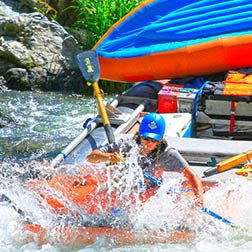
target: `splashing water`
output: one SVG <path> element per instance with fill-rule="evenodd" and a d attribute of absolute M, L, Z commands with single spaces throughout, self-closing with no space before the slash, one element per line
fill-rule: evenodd
<path fill-rule="evenodd" d="M 250 213 L 251 199 L 251 182 L 241 177 L 224 181 L 205 193 L 205 206 L 238 225 L 248 228 L 249 232 L 241 230 L 236 230 L 204 213 L 199 210 L 193 210 L 193 203 L 182 197 L 178 197 L 180 185 L 184 178 L 176 173 L 165 174 L 162 185 L 154 196 L 143 205 L 138 197 L 142 190 L 139 181 L 143 182 L 142 174 L 136 164 L 136 157 L 133 152 L 124 164 L 106 167 L 86 167 L 84 176 L 96 170 L 95 176 L 102 177 L 102 169 L 106 169 L 106 178 L 97 190 L 110 189 L 109 193 L 116 192 L 119 201 L 124 203 L 123 208 L 132 207 L 129 217 L 135 230 L 149 230 L 153 231 L 182 229 L 186 231 L 191 230 L 195 233 L 195 237 L 190 243 L 141 245 L 115 246 L 112 241 L 108 242 L 101 237 L 94 244 L 79 248 L 72 248 L 61 246 L 52 242 L 40 246 L 36 241 L 26 241 L 27 232 L 24 232 L 20 223 L 24 217 L 18 213 L 14 208 L 22 210 L 27 218 L 51 230 L 51 241 L 57 240 L 57 234 L 52 231 L 59 220 L 52 210 L 39 194 L 24 185 L 27 173 L 31 169 L 52 176 L 60 170 L 51 170 L 46 164 L 46 160 L 55 157 L 58 152 L 76 136 L 82 131 L 81 125 L 86 114 L 95 112 L 86 109 L 92 107 L 94 101 L 83 97 L 53 93 L 31 92 L 19 92 L 13 91 L 0 95 L 1 103 L 1 111 L 18 122 L 18 128 L 0 128 L 0 158 L 1 162 L 0 195 L 4 194 L 12 201 L 13 205 L 6 202 L 0 203 L 0 251 L 122 251 L 240 251 L 252 251 L 251 217 Z M 51 189 L 45 178 L 42 188 L 47 194 L 51 194 L 69 208 L 85 216 L 83 209 L 65 197 L 60 191 L 56 192 Z M 68 166 L 66 176 L 72 177 L 83 171 L 83 167 Z M 125 198 L 131 197 L 133 188 L 135 205 L 128 204 Z M 176 193 L 167 193 L 171 187 Z"/>
<path fill-rule="evenodd" d="M 174 174 L 167 174 L 163 179 L 163 184 L 160 188 L 155 196 L 142 206 L 139 202 L 135 208 L 133 213 L 130 217 L 136 230 L 143 230 L 154 231 L 165 230 L 169 231 L 178 229 L 187 230 L 192 230 L 196 233 L 196 237 L 190 244 L 184 243 L 179 244 L 147 245 L 142 245 L 130 246 L 133 250 L 139 246 L 140 252 L 142 247 L 142 249 L 158 251 L 159 248 L 167 249 L 196 251 L 214 251 L 215 248 L 221 251 L 226 247 L 230 248 L 229 252 L 238 247 L 243 252 L 251 242 L 251 236 L 246 232 L 235 230 L 207 215 L 192 211 L 192 204 L 185 200 L 178 199 L 177 194 L 167 194 L 169 188 L 177 189 L 183 178 Z M 220 214 L 230 219 L 235 223 L 249 228 L 248 223 L 252 220 L 249 215 L 244 216 L 244 213 L 249 213 L 250 203 L 248 184 L 239 179 L 227 181 L 214 189 L 207 192 L 205 197 L 206 205 Z M 51 241 L 57 241 L 57 234 L 52 231 L 57 220 L 46 203 L 42 201 L 39 195 L 24 187 L 20 180 L 13 178 L 1 178 L 1 193 L 5 194 L 15 202 L 15 206 L 22 209 L 31 220 L 36 220 L 37 223 L 51 230 Z M 26 248 L 43 251 L 45 247 L 52 251 L 57 251 L 57 249 L 63 249 L 58 245 L 47 245 L 39 246 L 36 242 L 24 243 L 26 234 L 22 232 L 20 224 L 20 215 L 14 210 L 7 205 L 3 204 L 0 207 L 1 216 L 0 221 L 0 248 L 8 246 L 12 249 L 16 248 L 23 252 Z M 96 243 L 89 247 L 95 250 L 101 247 L 106 251 L 111 249 L 116 251 L 116 248 L 101 238 Z M 139 176 L 134 178 L 129 176 L 128 172 L 125 173 L 121 172 L 121 179 L 130 185 L 136 187 Z M 83 214 L 83 211 L 70 202 L 64 199 L 64 203 L 73 210 Z M 106 185 L 112 186 L 111 191 L 118 190 L 118 186 L 112 181 L 106 181 Z M 126 186 L 127 189 L 122 188 L 123 199 L 131 193 L 130 187 Z M 232 213 L 233 208 L 227 208 L 226 201 L 232 205 L 236 205 L 235 214 Z M 62 195 L 53 191 L 54 196 L 62 200 Z M 128 251 L 127 246 L 122 248 L 122 251 Z M 38 169 L 42 164 L 37 164 Z M 208 245 L 208 250 L 204 247 Z M 231 193 L 235 190 L 235 194 Z M 72 251 L 77 250 L 73 248 Z"/>

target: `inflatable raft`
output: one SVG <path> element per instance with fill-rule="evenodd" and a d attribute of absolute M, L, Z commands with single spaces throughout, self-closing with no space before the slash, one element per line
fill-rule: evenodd
<path fill-rule="evenodd" d="M 195 237 L 195 231 L 191 230 L 182 223 L 176 227 L 172 226 L 166 229 L 162 228 L 152 229 L 145 224 L 146 228 L 135 228 L 129 217 L 130 212 L 140 211 L 151 198 L 156 195 L 159 187 L 153 185 L 140 191 L 134 190 L 130 190 L 128 194 L 124 190 L 122 198 L 118 188 L 122 189 L 123 184 L 118 187 L 108 186 L 108 179 L 111 178 L 111 171 L 108 167 L 102 172 L 94 172 L 92 177 L 92 169 L 83 167 L 83 172 L 73 176 L 70 176 L 61 172 L 51 177 L 30 180 L 24 183 L 24 187 L 31 191 L 36 192 L 40 197 L 40 204 L 44 207 L 50 209 L 51 213 L 55 215 L 57 221 L 47 226 L 40 225 L 33 221 L 25 220 L 22 224 L 25 235 L 27 241 L 35 241 L 41 244 L 51 243 L 62 246 L 81 247 L 94 243 L 99 239 L 104 239 L 116 246 L 138 244 L 171 243 L 178 243 L 191 242 Z M 218 170 L 211 171 L 208 175 L 217 173 L 229 169 L 237 164 L 245 161 L 247 155 L 237 157 L 238 159 L 233 158 L 218 166 Z M 183 197 L 192 202 L 194 195 L 186 183 L 182 183 L 182 190 L 176 199 L 179 202 Z M 229 225 L 233 225 L 230 221 L 220 216 L 206 208 L 202 208 L 203 212 L 207 213 L 208 217 L 211 216 Z M 218 185 L 218 182 L 203 181 L 204 191 L 210 190 Z M 167 191 L 167 198 L 170 194 L 176 197 L 176 193 Z M 145 182 L 153 182 L 154 177 L 150 176 L 150 180 Z M 138 200 L 138 208 L 135 207 Z M 125 174 L 127 178 L 129 174 Z M 125 176 L 121 174 L 122 178 Z"/>
<path fill-rule="evenodd" d="M 184 228 L 167 230 L 161 229 L 158 230 L 144 229 L 139 230 L 134 228 L 128 216 L 131 211 L 135 211 L 136 200 L 139 199 L 143 206 L 157 192 L 157 188 L 150 188 L 138 194 L 133 190 L 129 193 L 127 198 L 125 191 L 123 198 L 119 195 L 119 190 L 113 190 L 113 188 L 106 186 L 106 180 L 108 180 L 108 174 L 99 175 L 95 174 L 92 176 L 79 174 L 76 176 L 70 176 L 59 173 L 50 178 L 44 179 L 36 179 L 26 182 L 24 186 L 29 190 L 36 192 L 41 197 L 41 201 L 45 201 L 49 210 L 57 217 L 59 221 L 49 227 L 44 227 L 38 224 L 26 221 L 22 224 L 25 232 L 27 240 L 37 240 L 40 244 L 49 243 L 53 243 L 65 246 L 70 246 L 79 247 L 94 243 L 99 238 L 105 239 L 116 245 L 144 244 L 163 243 L 172 242 L 170 243 L 188 242 L 194 239 L 195 233 L 189 230 L 185 230 Z M 86 168 L 84 174 L 89 173 Z M 81 214 L 84 213 L 85 217 Z"/>
<path fill-rule="evenodd" d="M 29 190 L 37 193 L 41 197 L 40 204 L 49 209 L 57 217 L 57 221 L 48 225 L 41 225 L 27 219 L 22 222 L 23 229 L 26 241 L 35 241 L 42 245 L 48 243 L 62 246 L 81 247 L 94 243 L 99 239 L 104 239 L 112 244 L 116 246 L 139 244 L 170 243 L 181 243 L 190 242 L 195 239 L 196 234 L 194 230 L 190 230 L 182 221 L 179 225 L 167 229 L 161 228 L 152 229 L 145 224 L 146 228 L 135 228 L 128 215 L 131 211 L 135 211 L 136 199 L 136 195 L 140 200 L 142 208 L 157 192 L 159 187 L 150 187 L 137 194 L 134 190 L 125 197 L 125 192 L 123 198 L 118 194 L 118 190 L 101 186 L 105 183 L 108 176 L 88 176 L 79 174 L 75 176 L 64 175 L 63 173 L 59 173 L 50 178 L 40 178 L 26 182 L 24 186 Z M 208 176 L 214 175 L 232 168 L 236 165 L 244 162 L 251 158 L 251 152 L 230 159 L 217 165 L 217 169 L 212 169 L 205 173 Z M 209 209 L 205 207 L 201 209 L 211 221 L 212 217 L 232 227 L 240 228 L 233 223 Z M 183 183 L 182 187 L 187 190 L 182 190 L 177 197 L 178 202 L 185 197 L 190 203 L 194 197 L 193 193 L 188 189 L 187 185 Z M 204 191 L 207 191 L 218 186 L 218 182 L 203 181 Z M 244 167 L 236 173 L 244 176 L 244 172 L 251 173 L 251 165 L 247 171 Z M 233 196 L 228 192 L 226 202 L 222 201 L 221 205 L 230 203 L 228 198 Z M 167 194 L 172 194 L 177 193 L 168 191 Z M 141 207 L 137 209 L 141 212 Z"/>
<path fill-rule="evenodd" d="M 251 53 L 252 45 L 252 4 L 250 0 L 212 0 L 171 1 L 161 0 L 147 0 L 111 27 L 108 31 L 94 47 L 98 54 L 101 67 L 101 78 L 121 82 L 133 82 L 137 81 L 167 79 L 188 76 L 200 76 L 235 69 L 252 66 L 252 57 Z"/>

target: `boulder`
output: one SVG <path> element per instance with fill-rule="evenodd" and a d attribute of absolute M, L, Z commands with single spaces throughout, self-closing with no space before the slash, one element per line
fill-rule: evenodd
<path fill-rule="evenodd" d="M 75 90 L 80 90 L 83 83 L 83 77 L 82 77 L 75 59 L 76 55 L 84 50 L 75 37 L 69 33 L 56 21 L 50 21 L 47 17 L 40 13 L 36 12 L 29 13 L 24 11 L 25 10 L 21 3 L 26 1 L 1 0 L 0 5 L 0 76 L 3 76 L 6 82 L 5 85 L 9 88 L 13 89 L 26 90 L 38 89 L 45 90 Z"/>

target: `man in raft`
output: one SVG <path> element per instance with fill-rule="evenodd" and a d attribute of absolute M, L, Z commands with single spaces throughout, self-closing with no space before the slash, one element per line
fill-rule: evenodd
<path fill-rule="evenodd" d="M 159 114 L 155 113 L 148 113 L 143 119 L 140 125 L 139 132 L 134 137 L 135 145 L 136 143 L 139 147 L 138 163 L 142 170 L 148 173 L 155 177 L 160 177 L 161 171 L 170 171 L 182 173 L 188 181 L 196 197 L 196 202 L 199 206 L 203 206 L 203 188 L 201 180 L 195 172 L 191 168 L 184 158 L 180 154 L 177 150 L 169 146 L 167 142 L 164 138 L 164 136 L 166 125 L 164 118 Z M 88 162 L 93 163 L 109 162 L 114 164 L 123 160 L 120 154 L 124 155 L 134 145 L 133 141 L 129 142 L 124 139 L 120 139 L 119 141 L 111 144 L 108 144 L 92 151 L 87 158 Z"/>

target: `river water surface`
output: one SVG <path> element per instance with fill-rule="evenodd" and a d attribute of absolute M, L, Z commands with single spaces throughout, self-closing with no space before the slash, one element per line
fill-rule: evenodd
<path fill-rule="evenodd" d="M 0 194 L 5 194 L 14 202 L 16 206 L 26 212 L 32 212 L 33 217 L 39 218 L 41 225 L 50 221 L 50 212 L 41 210 L 31 192 L 24 190 L 20 181 L 15 179 L 15 173 L 22 174 L 29 167 L 43 169 L 43 163 L 51 160 L 72 140 L 82 131 L 82 124 L 88 113 L 97 114 L 95 99 L 77 95 L 63 94 L 52 92 L 28 92 L 10 91 L 0 95 L 0 111 L 5 115 L 11 118 L 16 122 L 17 126 L 0 128 L 0 163 L 1 167 L 0 186 Z M 47 251 L 51 252 L 66 251 L 154 251 L 194 252 L 239 251 L 252 251 L 252 222 L 251 211 L 252 193 L 251 182 L 239 177 L 228 181 L 224 181 L 220 186 L 206 193 L 205 202 L 206 206 L 232 221 L 238 226 L 248 228 L 249 230 L 238 230 L 204 214 L 198 214 L 196 218 L 188 218 L 184 221 L 188 227 L 195 231 L 196 235 L 195 239 L 186 243 L 143 245 L 133 245 L 117 247 L 101 238 L 94 244 L 79 248 L 71 248 L 49 243 L 41 245 L 33 241 L 29 242 L 23 240 L 23 232 L 20 226 L 20 215 L 6 202 L 0 203 L 0 251 Z M 149 228 L 164 224 L 160 222 L 164 211 L 169 212 L 168 224 L 174 223 L 184 216 L 190 206 L 185 206 L 187 210 L 172 206 L 174 202 L 164 193 L 167 188 L 160 188 L 161 192 L 154 203 L 150 203 L 136 218 L 139 225 L 149 225 Z M 173 177 L 169 180 L 173 187 L 181 178 Z"/>

